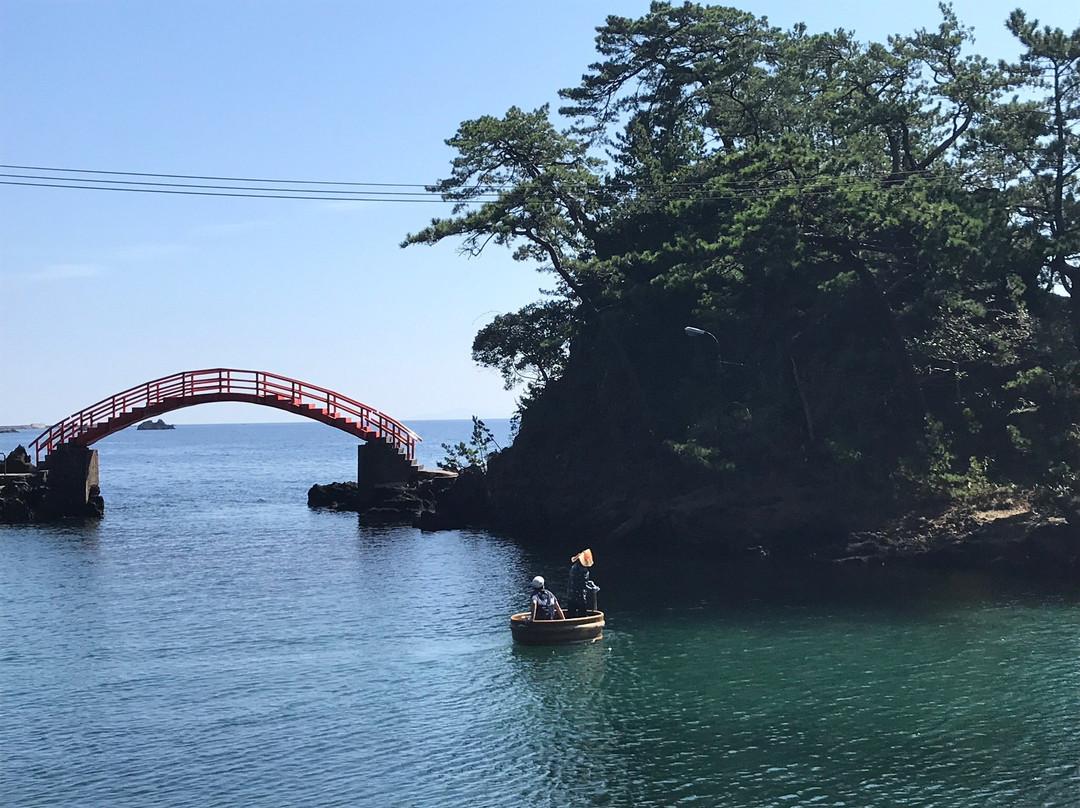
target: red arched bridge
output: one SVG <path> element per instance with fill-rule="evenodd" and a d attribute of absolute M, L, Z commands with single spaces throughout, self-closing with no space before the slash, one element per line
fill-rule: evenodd
<path fill-rule="evenodd" d="M 84 409 L 51 426 L 29 444 L 38 463 L 59 446 L 65 444 L 88 446 L 109 435 L 150 417 L 185 407 L 212 402 L 243 402 L 273 407 L 319 421 L 351 434 L 364 441 L 382 440 L 395 447 L 410 460 L 415 459 L 415 445 L 422 439 L 398 421 L 366 405 L 328 389 L 274 374 L 260 371 L 219 368 L 183 372 L 153 380 L 116 394 Z"/>

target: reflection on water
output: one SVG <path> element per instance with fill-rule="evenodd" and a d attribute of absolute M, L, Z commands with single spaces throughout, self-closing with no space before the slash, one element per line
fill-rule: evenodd
<path fill-rule="evenodd" d="M 672 806 L 681 805 L 1013 806 L 1078 804 L 1077 697 L 1080 678 L 1077 593 L 969 574 L 716 565 L 680 558 L 637 558 L 598 552 L 594 574 L 609 623 L 599 643 L 563 648 L 513 646 L 507 616 L 527 606 L 532 575 L 544 574 L 560 595 L 575 546 L 536 551 L 482 532 L 421 533 L 411 528 L 362 526 L 355 515 L 308 511 L 305 487 L 345 476 L 324 469 L 355 463 L 355 446 L 318 426 L 290 425 L 120 433 L 101 445 L 107 516 L 99 525 L 5 528 L 0 537 L 0 679 L 2 685 L 0 793 L 10 805 Z"/>

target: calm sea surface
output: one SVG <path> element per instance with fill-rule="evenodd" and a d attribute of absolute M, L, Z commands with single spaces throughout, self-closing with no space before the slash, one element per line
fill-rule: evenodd
<path fill-rule="evenodd" d="M 976 576 L 866 571 L 815 572 L 723 567 L 598 554 L 594 574 L 609 621 L 603 642 L 569 649 L 523 649 L 511 645 L 507 615 L 525 607 L 531 576 L 546 574 L 560 595 L 574 547 L 554 538 L 550 552 L 540 554 L 485 532 L 422 533 L 409 527 L 362 527 L 355 515 L 308 510 L 309 485 L 355 478 L 356 441 L 322 424 L 183 426 L 168 432 L 125 431 L 98 443 L 106 518 L 89 526 L 5 527 L 0 535 L 0 795 L 3 806 L 439 806 L 754 806 L 1080 806 L 1080 593 Z M 441 442 L 468 439 L 469 422 L 413 423 L 425 440 L 421 461 L 433 467 Z M 35 434 L 1 435 L 4 451 Z"/>

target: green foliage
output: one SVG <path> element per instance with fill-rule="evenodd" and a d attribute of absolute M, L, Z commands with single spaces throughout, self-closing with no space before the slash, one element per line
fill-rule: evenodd
<path fill-rule="evenodd" d="M 1006 25 L 1024 48 L 1019 64 L 1011 66 L 1012 81 L 1023 90 L 1024 101 L 1016 99 L 991 108 L 972 145 L 974 163 L 980 167 L 986 180 L 999 188 L 1037 260 L 1035 273 L 1028 273 L 1027 282 L 1048 289 L 1059 289 L 1069 296 L 1073 341 L 1080 346 L 1080 138 L 1080 27 L 1068 33 L 1059 28 L 1039 27 L 1039 20 L 1030 20 L 1019 8 L 1010 15 Z"/>
<path fill-rule="evenodd" d="M 729 472 L 735 469 L 734 463 L 729 459 L 723 457 L 719 449 L 712 447 L 705 447 L 692 440 L 685 442 L 666 441 L 664 445 L 670 452 L 684 464 L 713 472 Z"/>
<path fill-rule="evenodd" d="M 568 355 L 568 345 L 572 330 L 573 307 L 568 301 L 558 300 L 540 304 L 531 304 L 515 313 L 500 315 L 477 333 L 472 346 L 472 358 L 480 365 L 497 369 L 504 380 L 504 388 L 510 390 L 521 384 L 526 384 L 526 398 L 530 398 L 546 384 L 561 375 Z"/>
<path fill-rule="evenodd" d="M 1017 65 L 999 65 L 969 51 L 974 38 L 945 4 L 937 26 L 864 44 L 845 31 L 813 33 L 801 25 L 785 30 L 735 8 L 656 2 L 638 19 L 610 16 L 597 30 L 598 57 L 575 86 L 560 91 L 570 128 L 558 130 L 547 107 L 467 120 L 447 142 L 456 152 L 449 177 L 431 187 L 454 204 L 453 214 L 406 238 L 405 245 L 456 239 L 470 256 L 495 243 L 557 279 L 556 298 L 495 317 L 472 343 L 474 360 L 499 372 L 508 389 L 523 384 L 530 409 L 560 384 L 574 395 L 546 399 L 597 431 L 609 429 L 613 399 L 639 419 L 634 432 L 705 472 L 735 467 L 741 474 L 832 474 L 853 484 L 900 480 L 928 496 L 976 497 L 994 489 L 992 478 L 1040 479 L 1056 457 L 1080 468 L 1080 449 L 1067 435 L 1080 418 L 1080 216 L 1080 29 L 1070 35 L 1014 13 L 1007 22 L 1024 51 Z M 719 355 L 705 356 L 682 335 L 688 323 L 715 333 Z"/>
<path fill-rule="evenodd" d="M 1006 428 L 1010 441 L 1016 450 L 1020 452 L 1029 452 L 1032 445 L 1032 441 L 1024 437 L 1020 429 L 1015 425 L 1009 423 Z"/>
<path fill-rule="evenodd" d="M 532 261 L 557 274 L 567 293 L 589 302 L 587 261 L 599 211 L 600 180 L 596 172 L 603 162 L 589 155 L 587 144 L 569 134 L 559 133 L 550 122 L 546 105 L 530 113 L 513 106 L 502 119 L 488 116 L 462 123 L 456 135 L 445 142 L 457 151 L 451 176 L 428 188 L 455 203 L 452 218 L 434 219 L 426 229 L 408 236 L 401 246 L 436 243 L 448 237 L 462 237 L 461 252 L 477 257 L 489 243 L 515 247 L 513 257 L 520 261 Z"/>
<path fill-rule="evenodd" d="M 1080 476 L 1073 472 L 1067 464 L 1060 463 L 1054 465 L 1048 472 L 1046 484 L 1038 491 L 1036 500 L 1038 504 L 1059 512 L 1072 526 L 1080 526 Z"/>
<path fill-rule="evenodd" d="M 922 452 L 913 463 L 909 460 L 901 462 L 895 477 L 907 489 L 910 495 L 923 499 L 940 500 L 972 504 L 983 504 L 1008 497 L 1016 491 L 1012 484 L 992 481 L 990 474 L 992 459 L 973 456 L 968 457 L 966 466 L 959 466 L 952 445 L 952 438 L 941 423 L 928 417 L 921 443 Z"/>
<path fill-rule="evenodd" d="M 437 466 L 441 469 L 449 471 L 460 472 L 466 468 L 475 467 L 486 473 L 488 456 L 493 452 L 500 449 L 494 435 L 478 417 L 472 416 L 473 427 L 469 442 L 460 442 L 456 444 L 440 444 L 446 452 L 444 459 L 437 462 Z"/>
<path fill-rule="evenodd" d="M 974 457 L 969 458 L 967 469 L 960 473 L 945 473 L 938 479 L 931 479 L 930 484 L 937 483 L 950 500 L 960 502 L 981 502 L 1010 493 L 1012 489 L 993 484 L 987 476 L 989 461 Z"/>
<path fill-rule="evenodd" d="M 1046 470 L 1062 463 L 1080 469 L 1080 443 L 1077 439 L 1080 426 L 1080 367 L 1075 363 L 1066 363 L 1055 367 L 1035 366 L 1019 371 L 1003 385 L 1001 400 L 1002 409 L 1008 406 L 1006 428 L 1012 450 L 1028 459 L 1039 480 L 1045 476 Z"/>

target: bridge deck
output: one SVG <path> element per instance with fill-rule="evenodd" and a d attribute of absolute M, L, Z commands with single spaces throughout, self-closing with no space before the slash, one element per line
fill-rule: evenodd
<path fill-rule="evenodd" d="M 369 406 L 336 392 L 301 381 L 261 371 L 217 368 L 184 372 L 153 380 L 121 392 L 75 413 L 47 429 L 30 444 L 38 463 L 58 446 L 67 443 L 88 446 L 105 437 L 144 419 L 178 409 L 205 403 L 229 401 L 269 406 L 317 420 L 353 435 L 364 441 L 382 440 L 394 446 L 411 460 L 415 459 L 415 445 L 421 438 L 398 421 Z"/>

